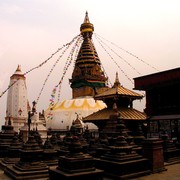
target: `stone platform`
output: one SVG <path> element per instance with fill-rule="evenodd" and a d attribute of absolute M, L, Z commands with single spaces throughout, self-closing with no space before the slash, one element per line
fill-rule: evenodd
<path fill-rule="evenodd" d="M 180 167 L 180 163 L 176 163 L 178 164 L 169 165 L 165 164 L 165 166 L 167 170 L 168 171 L 163 171 L 159 173 L 156 173 L 141 177 L 132 179 L 133 180 L 163 180 L 161 179 L 166 180 L 179 180 L 180 178 L 180 170 L 179 172 Z M 0 180 L 11 180 L 11 178 L 10 178 L 5 174 L 4 173 L 2 169 L 0 169 Z M 107 178 L 103 178 L 103 180 L 111 180 L 113 179 Z M 40 178 L 42 179 L 38 179 L 41 180 L 47 180 L 47 178 Z"/>

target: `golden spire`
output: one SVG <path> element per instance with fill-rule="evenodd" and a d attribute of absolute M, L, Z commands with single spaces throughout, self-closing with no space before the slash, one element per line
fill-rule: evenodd
<path fill-rule="evenodd" d="M 13 77 L 17 75 L 20 76 L 18 75 L 24 76 L 21 70 L 21 66 L 18 64 L 17 68 L 14 73 L 11 77 Z"/>
<path fill-rule="evenodd" d="M 88 12 L 86 10 L 85 20 L 84 18 L 84 23 L 90 23 L 88 15 Z"/>
<path fill-rule="evenodd" d="M 118 72 L 116 72 L 116 76 L 115 81 L 113 87 L 120 87 L 120 83 L 118 75 Z"/>
<path fill-rule="evenodd" d="M 88 13 L 86 10 L 85 18 L 83 24 L 81 24 L 80 30 L 82 35 L 83 35 L 84 38 L 89 37 L 91 38 L 94 30 L 94 28 L 93 24 L 90 23 L 88 15 Z"/>

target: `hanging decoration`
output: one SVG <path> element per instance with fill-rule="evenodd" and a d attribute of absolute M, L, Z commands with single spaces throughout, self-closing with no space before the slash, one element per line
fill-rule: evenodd
<path fill-rule="evenodd" d="M 117 63 L 111 55 L 106 49 L 100 41 L 97 42 L 100 44 L 100 45 L 108 55 L 111 59 L 116 65 L 125 76 L 133 85 L 134 83 L 132 80 L 125 72 Z"/>
<path fill-rule="evenodd" d="M 76 59 L 78 53 L 76 52 L 79 50 L 79 46 L 82 42 L 82 36 L 79 36 L 76 41 L 73 47 L 72 48 L 70 53 L 68 57 L 65 65 L 63 69 L 63 74 L 57 86 L 59 86 L 58 98 L 58 102 L 60 101 L 60 97 L 61 87 L 62 83 L 67 71 L 73 60 L 73 56 L 74 54 L 74 59 Z"/>
<path fill-rule="evenodd" d="M 77 50 L 79 49 L 79 45 L 82 41 L 82 37 L 80 35 L 76 40 L 75 44 L 74 45 L 71 50 L 66 62 L 64 67 L 63 69 L 63 73 L 61 78 L 59 82 L 54 88 L 51 95 L 49 107 L 49 112 L 47 116 L 48 119 L 51 120 L 53 119 L 53 115 L 52 111 L 54 106 L 55 97 L 58 86 L 59 86 L 58 98 L 58 102 L 60 101 L 60 97 L 61 87 L 62 83 L 67 71 L 73 60 L 73 55 L 75 54 L 75 57 L 76 59 L 77 53 L 76 55 L 75 52 L 76 48 Z"/>
<path fill-rule="evenodd" d="M 11 84 L 9 85 L 8 86 L 5 90 L 1 93 L 0 98 L 13 86 L 20 78 L 19 78 Z"/>
<path fill-rule="evenodd" d="M 101 62 L 101 66 L 104 73 L 107 78 L 108 76 L 102 63 Z M 109 85 L 112 86 L 112 82 L 111 82 L 110 78 L 108 78 L 107 85 L 111 84 Z M 92 39 L 92 41 L 93 41 L 93 40 Z M 93 44 L 94 44 L 94 43 L 93 42 Z M 92 48 L 92 50 L 93 50 L 93 49 Z"/>
<path fill-rule="evenodd" d="M 66 48 L 65 49 L 55 62 L 50 70 L 50 71 L 47 76 L 43 84 L 38 96 L 36 102 L 38 102 L 42 93 L 49 78 L 54 69 L 62 57 L 65 53 L 69 47 L 70 46 L 66 46 Z"/>
<path fill-rule="evenodd" d="M 100 38 L 101 38 L 115 46 L 128 54 L 140 61 L 153 69 L 157 71 L 159 71 L 157 68 L 151 65 L 142 59 L 130 52 L 120 47 L 114 43 L 110 41 L 95 33 L 93 34 L 97 36 Z"/>
<path fill-rule="evenodd" d="M 38 103 L 39 99 L 41 95 L 48 80 L 51 74 L 58 63 L 65 53 L 69 48 L 72 44 L 80 35 L 79 35 L 74 38 L 73 39 L 71 42 L 66 44 L 66 47 L 62 53 L 55 62 L 52 67 L 45 80 L 39 94 L 36 102 Z"/>
<path fill-rule="evenodd" d="M 54 55 L 55 55 L 59 52 L 64 48 L 69 45 L 69 44 L 76 39 L 77 39 L 77 37 L 81 36 L 79 35 L 75 36 L 72 40 L 72 41 L 71 41 L 68 43 L 67 43 L 60 48 L 57 49 L 51 56 L 41 63 L 33 68 L 32 68 L 23 74 L 24 75 L 26 75 L 32 71 L 41 67 L 45 64 L 50 60 L 52 59 Z M 19 81 L 20 78 L 19 78 L 11 84 L 0 94 L 0 99 L 14 84 L 18 81 Z"/>
<path fill-rule="evenodd" d="M 52 110 L 53 110 L 54 103 L 55 95 L 57 90 L 57 86 L 55 86 L 52 92 L 50 100 L 49 109 L 49 113 L 47 114 L 47 118 L 48 120 L 52 120 L 53 118 Z"/>
<path fill-rule="evenodd" d="M 83 39 L 83 37 L 82 35 L 80 39 L 77 43 L 77 47 L 75 51 L 75 58 L 73 59 L 75 59 L 73 63 L 73 67 L 75 67 L 75 62 L 77 61 L 75 61 L 77 58 L 79 52 L 79 48 L 82 43 Z"/>
<path fill-rule="evenodd" d="M 141 73 L 135 68 L 126 60 L 118 54 L 110 47 L 97 36 L 95 34 L 95 39 L 96 37 L 97 41 L 99 41 L 107 47 L 115 54 L 121 59 L 129 66 L 132 68 L 130 69 L 133 69 L 137 74 L 141 75 Z"/>

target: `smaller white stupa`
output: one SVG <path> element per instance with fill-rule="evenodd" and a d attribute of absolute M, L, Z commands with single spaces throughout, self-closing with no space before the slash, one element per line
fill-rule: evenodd
<path fill-rule="evenodd" d="M 19 133 L 19 129 L 27 122 L 29 105 L 27 95 L 26 79 L 23 73 L 22 73 L 20 65 L 19 64 L 15 72 L 10 78 L 10 85 L 9 83 L 10 88 L 9 88 L 7 97 L 7 101 L 6 120 L 6 125 L 7 123 L 9 118 L 10 118 L 15 131 Z"/>
<path fill-rule="evenodd" d="M 36 108 L 36 103 L 35 101 L 33 102 L 32 113 L 30 126 L 30 130 L 37 130 L 39 133 L 44 143 L 47 138 L 47 128 L 43 125 L 43 121 L 39 119 L 39 113 L 37 113 Z M 23 137 L 23 141 L 26 142 L 28 139 L 28 131 L 29 129 L 28 122 L 20 129 L 20 133 L 21 133 Z"/>

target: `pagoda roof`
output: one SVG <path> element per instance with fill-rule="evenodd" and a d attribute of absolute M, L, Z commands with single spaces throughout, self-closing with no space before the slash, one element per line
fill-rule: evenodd
<path fill-rule="evenodd" d="M 125 97 L 130 97 L 136 99 L 142 99 L 143 97 L 144 96 L 140 94 L 126 88 L 121 85 L 120 85 L 116 87 L 113 87 L 107 90 L 102 93 L 95 96 L 95 99 L 111 98 L 116 97 L 114 96 Z"/>
<path fill-rule="evenodd" d="M 113 86 L 107 90 L 95 96 L 95 99 L 102 99 L 109 98 L 113 98 L 118 96 L 119 97 L 128 97 L 134 99 L 142 99 L 143 97 L 143 95 L 137 93 L 122 86 L 119 79 L 118 74 L 116 71 L 116 76 L 115 81 Z"/>
<path fill-rule="evenodd" d="M 135 109 L 126 107 L 118 107 L 118 109 L 117 109 L 120 114 L 120 119 L 129 120 L 146 120 L 147 118 L 146 114 Z M 114 113 L 114 112 L 113 108 L 104 108 L 106 109 L 99 110 L 99 111 L 92 114 L 82 119 L 82 120 L 85 124 L 85 122 L 102 121 L 111 119 L 110 118 L 110 115 L 113 115 Z"/>

